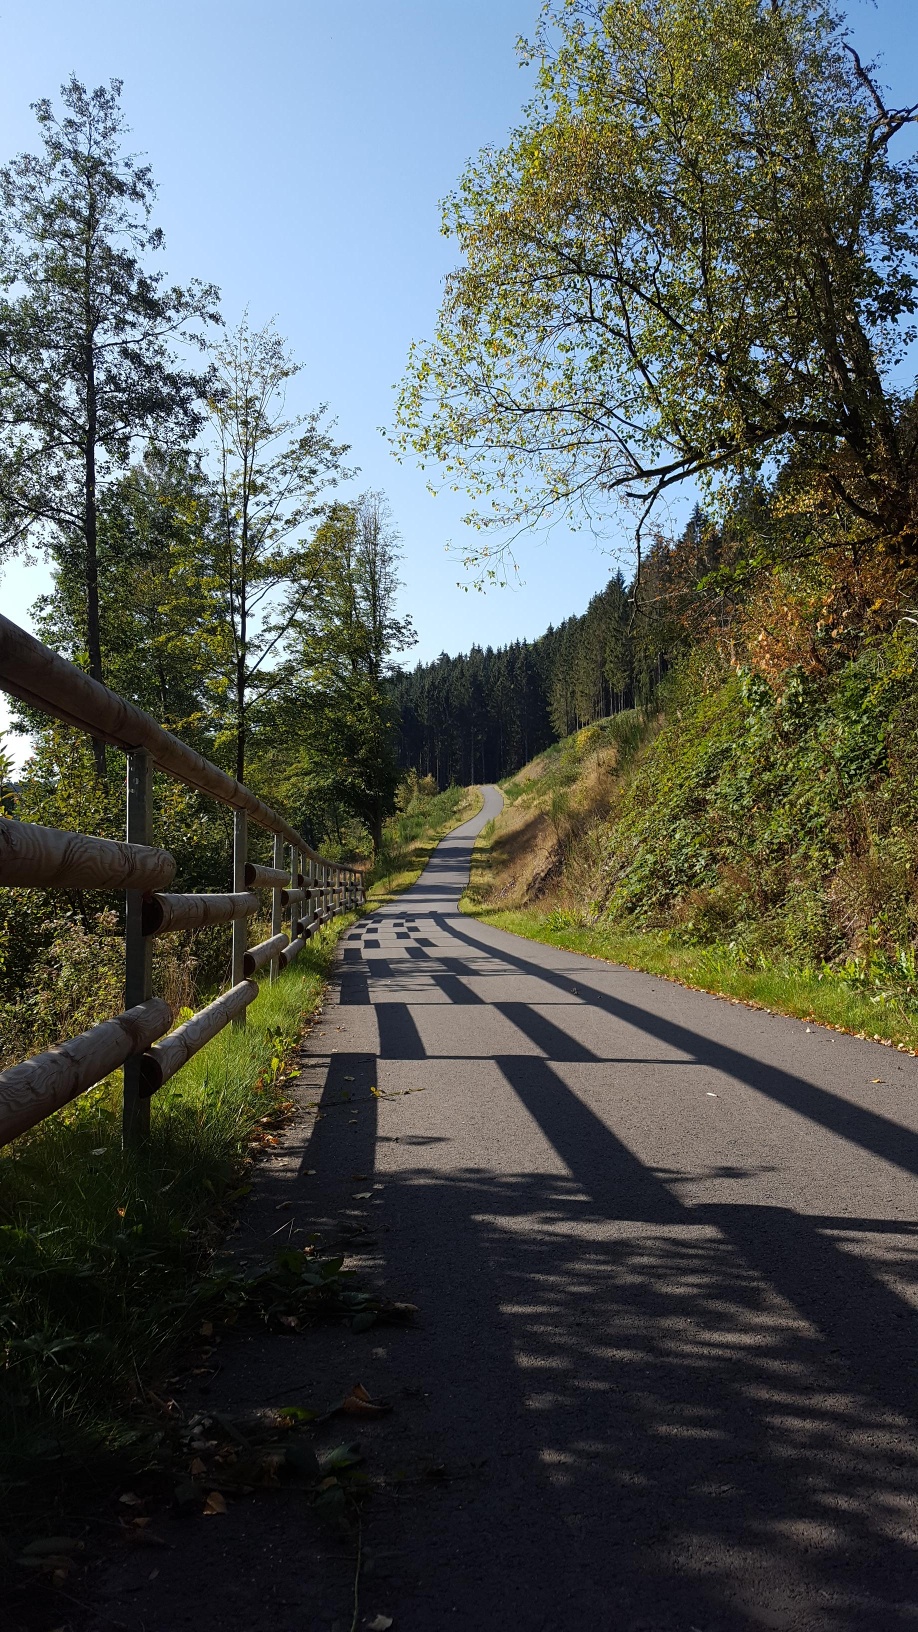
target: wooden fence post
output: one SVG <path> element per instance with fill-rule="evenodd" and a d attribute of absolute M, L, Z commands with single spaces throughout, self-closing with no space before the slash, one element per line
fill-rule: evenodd
<path fill-rule="evenodd" d="M 247 817 L 244 811 L 236 809 L 234 813 L 233 880 L 233 892 L 245 892 L 245 867 L 247 859 Z M 248 919 L 241 918 L 233 921 L 232 936 L 232 966 L 231 985 L 235 986 L 244 979 L 244 960 L 248 939 Z M 243 1028 L 246 1022 L 246 1012 L 244 1008 L 233 1020 L 233 1026 L 238 1029 Z"/>
<path fill-rule="evenodd" d="M 125 1010 L 131 1009 L 152 997 L 152 939 L 143 935 L 142 920 L 143 891 L 129 888 L 125 893 Z M 127 755 L 126 802 L 126 838 L 129 843 L 147 845 L 152 844 L 152 762 L 146 749 L 137 749 Z M 149 1098 L 140 1096 L 141 1054 L 133 1054 L 124 1062 L 123 1070 L 122 1142 L 125 1148 L 139 1148 L 149 1137 L 150 1113 Z"/>
<path fill-rule="evenodd" d="M 283 916 L 280 887 L 275 887 L 272 892 L 272 903 L 271 934 L 273 938 L 282 932 L 283 925 L 282 920 Z M 278 869 L 282 869 L 284 857 L 284 842 L 281 835 L 275 834 L 273 849 L 273 866 Z M 280 969 L 279 958 L 271 959 L 269 980 L 272 984 L 276 980 Z"/>

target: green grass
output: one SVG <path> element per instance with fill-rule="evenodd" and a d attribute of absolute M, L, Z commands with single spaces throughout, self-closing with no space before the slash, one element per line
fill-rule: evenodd
<path fill-rule="evenodd" d="M 328 926 L 273 985 L 264 984 L 243 1029 L 226 1028 L 152 1100 L 150 1146 L 138 1157 L 121 1152 L 118 1086 L 105 1083 L 0 1152 L 0 1493 L 14 1519 L 63 1489 L 62 1474 L 118 1452 L 149 1430 L 142 1409 L 144 1387 L 162 1373 L 172 1350 L 199 1315 L 195 1291 L 241 1194 L 253 1142 L 269 1140 L 285 1109 L 285 1088 L 306 1017 L 315 1010 L 333 960 L 335 943 L 346 918 Z"/>
<path fill-rule="evenodd" d="M 530 909 L 502 911 L 470 904 L 466 898 L 462 909 L 501 929 L 534 940 L 650 973 L 698 989 L 918 1052 L 918 1015 L 894 994 L 859 988 L 854 980 L 832 971 L 800 968 L 787 961 L 754 968 L 745 968 L 729 947 L 686 945 L 665 931 L 628 932 L 609 924 L 578 925 L 561 922 L 563 915 Z"/>
<path fill-rule="evenodd" d="M 385 824 L 382 848 L 372 870 L 367 895 L 367 907 L 373 910 L 388 903 L 418 880 L 443 835 L 478 814 L 482 804 L 480 788 L 452 786 L 432 796 L 416 798 L 407 812 L 397 813 Z"/>

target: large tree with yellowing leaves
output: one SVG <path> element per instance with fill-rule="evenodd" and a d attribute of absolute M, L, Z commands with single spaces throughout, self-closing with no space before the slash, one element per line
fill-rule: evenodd
<path fill-rule="evenodd" d="M 444 230 L 457 239 L 464 261 L 448 280 L 434 339 L 414 349 L 400 401 L 401 441 L 479 497 L 479 523 L 529 523 L 551 514 L 602 510 L 616 494 L 644 513 L 663 492 L 688 478 L 715 486 L 781 471 L 785 494 L 795 472 L 862 537 L 918 568 L 918 505 L 913 387 L 902 375 L 916 305 L 916 165 L 895 155 L 894 142 L 917 108 L 890 108 L 874 71 L 862 63 L 840 15 L 827 0 L 548 0 L 534 44 L 520 48 L 538 65 L 538 91 L 505 146 L 480 153 L 445 206 Z"/>

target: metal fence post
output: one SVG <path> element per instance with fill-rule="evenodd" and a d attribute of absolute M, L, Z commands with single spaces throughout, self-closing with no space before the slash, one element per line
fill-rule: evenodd
<path fill-rule="evenodd" d="M 125 891 L 125 1008 L 129 1009 L 152 997 L 152 940 L 142 934 L 142 890 L 130 889 Z M 148 845 L 152 843 L 152 763 L 146 749 L 137 749 L 127 755 L 126 802 L 126 838 L 129 843 Z M 140 1094 L 140 1054 L 135 1054 L 126 1059 L 123 1070 L 122 1140 L 124 1148 L 137 1148 L 148 1140 L 150 1121 L 150 1100 Z"/>
<path fill-rule="evenodd" d="M 283 913 L 280 888 L 274 887 L 272 894 L 272 905 L 271 934 L 272 938 L 281 933 L 283 925 Z M 273 849 L 273 866 L 277 869 L 283 869 L 284 853 L 284 843 L 281 835 L 275 835 Z M 277 978 L 280 967 L 279 957 L 271 960 L 270 965 L 270 982 L 273 983 Z"/>
<path fill-rule="evenodd" d="M 237 808 L 234 812 L 233 880 L 233 893 L 245 891 L 245 869 L 248 849 L 247 814 Z M 244 917 L 234 920 L 232 930 L 232 968 L 231 985 L 236 986 L 244 978 L 244 959 L 248 937 L 248 920 Z M 245 1009 L 232 1021 L 235 1028 L 243 1028 L 247 1022 Z"/>

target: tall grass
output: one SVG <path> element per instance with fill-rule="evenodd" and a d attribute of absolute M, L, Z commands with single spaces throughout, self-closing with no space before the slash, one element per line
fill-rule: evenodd
<path fill-rule="evenodd" d="M 243 1029 L 226 1029 L 172 1079 L 152 1101 L 150 1146 L 138 1156 L 121 1151 L 118 1083 L 110 1080 L 0 1152 L 0 1487 L 15 1512 L 45 1471 L 126 1445 L 137 1430 L 131 1410 L 195 1315 L 196 1284 L 228 1222 L 228 1209 L 244 1192 L 245 1165 L 255 1142 L 271 1139 L 270 1126 L 283 1114 L 285 1091 L 305 1017 L 317 1008 L 342 920 L 328 926 L 273 985 L 264 984 Z"/>

